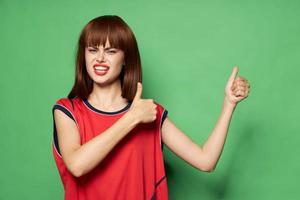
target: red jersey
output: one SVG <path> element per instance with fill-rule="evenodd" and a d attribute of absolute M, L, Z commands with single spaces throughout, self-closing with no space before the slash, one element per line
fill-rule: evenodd
<path fill-rule="evenodd" d="M 60 154 L 58 143 L 57 133 L 53 115 L 53 131 L 54 135 L 52 148 L 55 161 L 64 187 L 65 195 L 65 200 L 168 200 L 168 194 L 167 181 L 164 167 L 163 152 L 163 144 L 161 138 L 161 126 L 168 112 L 159 104 L 155 102 L 157 106 L 157 116 L 156 120 L 150 123 L 140 123 L 120 141 L 102 161 L 92 170 L 88 173 L 80 177 L 75 177 L 69 172 L 64 163 Z M 64 98 L 58 99 L 52 109 L 52 115 L 55 109 L 59 109 L 72 119 L 76 123 L 80 135 L 82 145 L 100 134 L 112 125 L 129 110 L 132 102 L 129 102 L 127 106 L 120 110 L 115 112 L 105 112 L 95 108 L 87 100 L 83 100 L 77 97 L 73 99 Z"/>

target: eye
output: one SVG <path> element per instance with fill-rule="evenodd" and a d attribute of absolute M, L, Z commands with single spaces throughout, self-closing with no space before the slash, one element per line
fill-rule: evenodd
<path fill-rule="evenodd" d="M 106 51 L 108 54 L 115 54 L 117 51 L 113 49 L 110 49 Z"/>
<path fill-rule="evenodd" d="M 92 53 L 98 52 L 97 51 L 97 49 L 93 48 L 88 48 L 88 51 Z"/>

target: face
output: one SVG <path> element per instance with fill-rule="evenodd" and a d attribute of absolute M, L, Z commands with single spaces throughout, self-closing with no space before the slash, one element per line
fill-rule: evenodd
<path fill-rule="evenodd" d="M 119 79 L 119 76 L 122 69 L 122 65 L 125 64 L 124 61 L 124 52 L 120 49 L 115 48 L 111 47 L 109 42 L 107 39 L 105 46 L 101 45 L 97 47 L 87 46 L 85 49 L 85 56 L 87 72 L 94 82 L 100 85 L 106 85 L 111 83 Z"/>

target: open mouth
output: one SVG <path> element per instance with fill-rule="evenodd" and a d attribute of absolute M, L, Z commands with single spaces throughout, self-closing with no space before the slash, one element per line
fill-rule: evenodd
<path fill-rule="evenodd" d="M 94 65 L 94 68 L 95 74 L 100 75 L 101 75 L 101 76 L 106 74 L 109 70 L 109 66 L 105 65 Z"/>

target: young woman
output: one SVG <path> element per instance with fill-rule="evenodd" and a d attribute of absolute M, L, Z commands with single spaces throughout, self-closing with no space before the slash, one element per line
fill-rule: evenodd
<path fill-rule="evenodd" d="M 167 200 L 168 196 L 167 180 L 165 174 L 162 149 L 164 144 L 177 155 L 194 167 L 202 171 L 210 172 L 214 170 L 223 148 L 232 114 L 238 102 L 247 97 L 249 92 L 249 85 L 245 78 L 237 77 L 238 67 L 234 68 L 226 86 L 222 112 L 214 129 L 202 148 L 195 143 L 179 129 L 175 125 L 167 115 L 167 111 L 163 106 L 151 99 L 142 99 L 142 76 L 141 61 L 135 36 L 129 27 L 120 17 L 107 15 L 95 18 L 84 27 L 79 38 L 76 62 L 76 75 L 74 85 L 67 98 L 60 98 L 52 108 L 54 127 L 53 154 L 64 187 L 66 200 L 114 200 L 119 199 L 137 200 L 146 199 Z"/>

